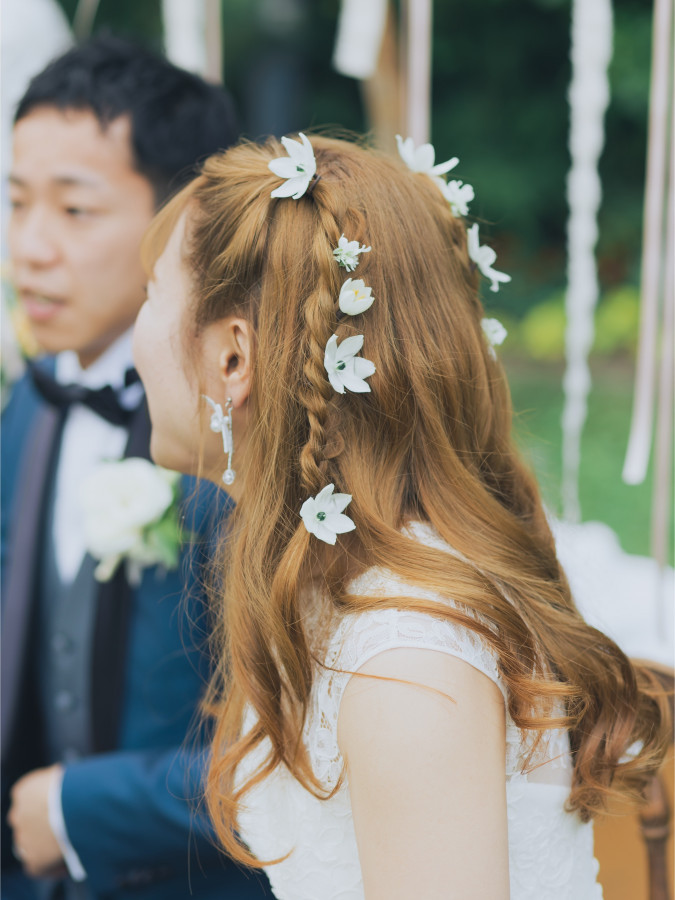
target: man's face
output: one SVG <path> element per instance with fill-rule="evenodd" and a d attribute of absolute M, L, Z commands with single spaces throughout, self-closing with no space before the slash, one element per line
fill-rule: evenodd
<path fill-rule="evenodd" d="M 93 112 L 39 107 L 18 122 L 14 130 L 14 151 L 10 187 L 12 207 L 9 229 L 9 245 L 14 279 L 20 302 L 29 319 L 37 342 L 49 353 L 74 350 L 85 367 L 132 325 L 144 298 L 146 281 L 139 257 L 140 240 L 154 213 L 154 195 L 149 181 L 134 170 L 130 139 L 130 122 L 126 116 L 118 117 L 103 130 Z"/>

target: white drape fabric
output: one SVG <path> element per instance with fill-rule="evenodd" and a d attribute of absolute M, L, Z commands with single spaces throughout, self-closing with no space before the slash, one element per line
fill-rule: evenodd
<path fill-rule="evenodd" d="M 344 75 L 359 79 L 369 79 L 374 73 L 376 68 L 385 27 L 387 10 L 387 0 L 369 0 L 365 3 L 361 0 L 342 0 L 338 19 L 336 43 L 334 51 L 333 64 L 336 70 Z"/>
<path fill-rule="evenodd" d="M 168 58 L 176 65 L 187 70 L 203 75 L 206 70 L 207 61 L 206 42 L 206 9 L 205 0 L 162 0 L 162 14 L 164 29 L 165 51 Z"/>

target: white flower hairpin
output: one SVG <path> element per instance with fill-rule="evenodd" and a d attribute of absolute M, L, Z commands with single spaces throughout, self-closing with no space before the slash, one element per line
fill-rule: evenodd
<path fill-rule="evenodd" d="M 372 289 L 366 286 L 362 279 L 354 279 L 348 278 L 341 287 L 339 298 L 339 307 L 341 311 L 347 315 L 354 316 L 364 312 L 369 309 L 375 299 L 372 295 Z"/>
<path fill-rule="evenodd" d="M 476 264 L 483 275 L 491 281 L 491 285 L 490 289 L 495 292 L 499 290 L 499 283 L 507 283 L 511 281 L 511 277 L 492 268 L 493 263 L 496 261 L 497 255 L 493 249 L 485 245 L 480 246 L 479 239 L 479 225 L 476 223 L 467 230 L 468 248 L 468 254 L 472 261 Z"/>
<path fill-rule="evenodd" d="M 435 164 L 435 150 L 432 144 L 428 143 L 423 144 L 416 148 L 413 139 L 409 137 L 404 141 L 400 135 L 396 135 L 399 153 L 405 163 L 413 172 L 424 173 L 428 175 L 438 184 L 442 190 L 445 186 L 445 180 L 439 176 L 447 173 L 459 163 L 459 159 L 454 157 L 443 163 Z"/>
<path fill-rule="evenodd" d="M 507 336 L 508 332 L 502 323 L 497 318 L 483 318 L 481 321 L 482 330 L 488 342 L 490 353 L 493 359 L 496 359 L 496 353 L 494 348 L 501 345 Z"/>
<path fill-rule="evenodd" d="M 343 233 L 338 242 L 338 247 L 333 250 L 333 256 L 341 267 L 345 268 L 348 273 L 354 271 L 358 264 L 360 254 L 370 252 L 371 248 L 364 245 L 359 246 L 358 241 L 348 241 Z"/>
<path fill-rule="evenodd" d="M 473 186 L 465 183 L 459 180 L 453 180 L 443 186 L 443 193 L 450 205 L 452 213 L 455 217 L 468 215 L 468 205 L 475 197 Z"/>
<path fill-rule="evenodd" d="M 316 173 L 316 161 L 311 143 L 303 133 L 299 133 L 300 142 L 284 137 L 280 139 L 289 156 L 276 158 L 269 162 L 268 167 L 274 174 L 287 181 L 271 192 L 271 198 L 282 198 L 291 197 L 296 200 L 304 195 Z"/>
<path fill-rule="evenodd" d="M 332 335 L 326 344 L 324 360 L 324 365 L 330 382 L 336 392 L 344 394 L 346 389 L 352 392 L 363 393 L 372 391 L 370 387 L 364 379 L 372 375 L 376 370 L 375 365 L 369 360 L 355 356 L 362 348 L 364 341 L 364 335 L 352 336 L 344 339 L 338 347 L 337 335 Z"/>
<path fill-rule="evenodd" d="M 352 495 L 341 493 L 334 494 L 334 484 L 329 484 L 314 497 L 306 500 L 301 507 L 300 513 L 307 531 L 326 543 L 335 545 L 337 534 L 345 533 L 355 529 L 355 524 L 349 517 L 343 514 L 344 510 L 352 500 Z"/>

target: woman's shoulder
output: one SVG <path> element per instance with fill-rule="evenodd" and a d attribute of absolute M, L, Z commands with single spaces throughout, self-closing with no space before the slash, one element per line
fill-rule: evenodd
<path fill-rule="evenodd" d="M 350 582 L 349 593 L 355 597 L 374 600 L 370 608 L 366 602 L 359 611 L 346 613 L 335 621 L 324 655 L 324 663 L 329 668 L 352 674 L 375 656 L 388 650 L 402 648 L 438 650 L 463 659 L 498 684 L 504 695 L 505 691 L 499 672 L 497 658 L 489 643 L 474 630 L 452 619 L 453 609 L 465 615 L 467 611 L 449 598 L 404 580 L 385 568 L 371 568 Z M 427 523 L 413 522 L 404 531 L 420 543 L 457 555 Z M 438 610 L 437 614 L 413 608 L 416 600 L 434 604 Z M 394 599 L 394 606 L 383 606 L 388 599 Z"/>

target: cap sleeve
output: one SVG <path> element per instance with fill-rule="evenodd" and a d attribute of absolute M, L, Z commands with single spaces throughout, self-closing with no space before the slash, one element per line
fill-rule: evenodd
<path fill-rule="evenodd" d="M 315 773 L 330 790 L 334 787 L 342 773 L 342 761 L 337 742 L 337 724 L 341 700 L 349 680 L 366 662 L 382 652 L 399 648 L 426 649 L 440 651 L 461 659 L 480 671 L 498 685 L 506 701 L 506 689 L 499 675 L 495 653 L 478 634 L 463 626 L 417 611 L 391 608 L 374 610 L 348 615 L 343 618 L 331 639 L 324 658 L 324 665 L 318 667 L 313 696 L 312 713 L 309 719 L 306 736 Z"/>

